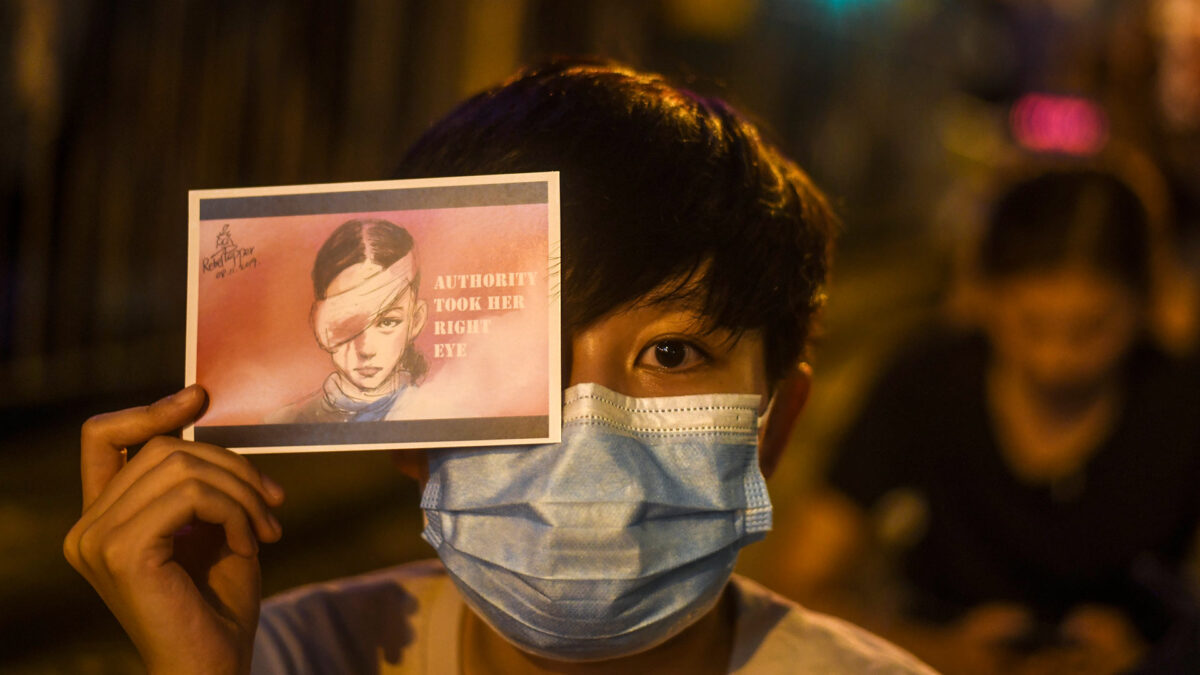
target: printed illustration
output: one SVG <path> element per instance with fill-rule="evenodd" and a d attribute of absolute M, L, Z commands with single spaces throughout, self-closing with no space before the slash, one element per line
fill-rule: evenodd
<path fill-rule="evenodd" d="M 311 323 L 317 343 L 331 356 L 335 370 L 325 379 L 322 388 L 310 396 L 271 415 L 266 421 L 279 423 L 369 421 L 388 419 L 393 410 L 402 404 L 406 394 L 419 383 L 427 368 L 423 355 L 413 343 L 426 323 L 426 303 L 418 298 L 419 278 L 413 239 L 406 230 L 385 220 L 351 220 L 338 227 L 317 254 L 312 273 L 315 300 L 311 312 Z"/>
<path fill-rule="evenodd" d="M 187 379 L 204 385 L 211 399 L 204 415 L 186 434 L 244 452 L 427 447 L 543 442 L 557 438 L 561 388 L 557 288 L 557 183 L 555 173 L 466 178 L 448 179 L 193 192 Z"/>

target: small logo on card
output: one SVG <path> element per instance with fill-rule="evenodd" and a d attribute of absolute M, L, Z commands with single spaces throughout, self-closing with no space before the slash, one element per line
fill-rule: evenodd
<path fill-rule="evenodd" d="M 216 251 L 201 261 L 204 273 L 215 272 L 216 278 L 220 279 L 240 271 L 257 266 L 257 261 L 254 255 L 254 247 L 239 247 L 234 240 L 228 223 L 226 223 L 216 237 Z"/>

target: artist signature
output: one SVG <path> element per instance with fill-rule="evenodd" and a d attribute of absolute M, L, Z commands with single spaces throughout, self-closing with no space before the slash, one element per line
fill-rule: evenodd
<path fill-rule="evenodd" d="M 254 255 L 254 247 L 239 247 L 233 240 L 229 224 L 225 224 L 217 236 L 216 241 L 217 250 L 211 255 L 201 260 L 202 270 L 206 273 L 215 271 L 218 279 L 228 276 L 240 271 L 257 266 L 257 261 Z"/>

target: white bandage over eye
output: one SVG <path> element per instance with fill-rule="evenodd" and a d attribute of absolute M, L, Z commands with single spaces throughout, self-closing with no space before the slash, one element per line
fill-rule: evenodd
<path fill-rule="evenodd" d="M 341 345 L 363 332 L 383 313 L 393 306 L 403 293 L 409 289 L 414 279 L 415 264 L 412 252 L 385 269 L 364 263 L 347 268 L 330 283 L 329 290 L 336 292 L 312 304 L 311 323 L 317 341 L 326 351 L 333 352 Z"/>

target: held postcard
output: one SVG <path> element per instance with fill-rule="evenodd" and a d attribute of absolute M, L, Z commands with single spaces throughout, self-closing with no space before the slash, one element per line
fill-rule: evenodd
<path fill-rule="evenodd" d="M 209 407 L 183 438 L 221 445 L 243 453 L 445 447 L 559 442 L 561 430 L 558 173 L 542 173 L 199 191 L 189 192 L 189 248 L 186 383 L 200 383 L 209 393 Z"/>

